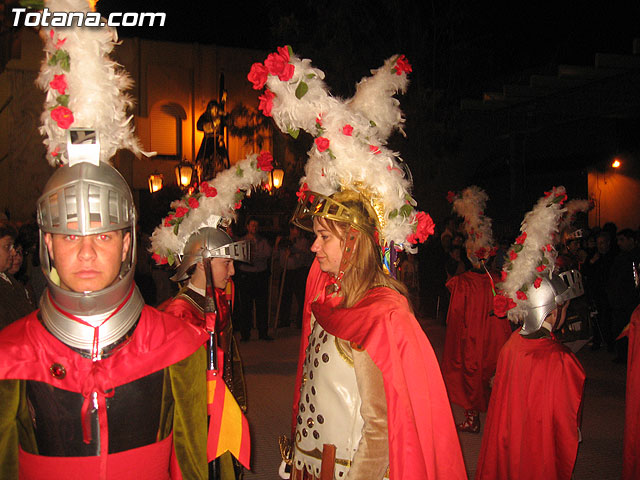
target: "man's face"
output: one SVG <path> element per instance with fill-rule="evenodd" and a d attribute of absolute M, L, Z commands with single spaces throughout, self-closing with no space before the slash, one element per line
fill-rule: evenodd
<path fill-rule="evenodd" d="M 23 251 L 22 246 L 17 246 L 19 247 L 15 247 L 11 265 L 8 270 L 11 275 L 15 275 L 20 269 L 22 265 L 23 261 Z"/>
<path fill-rule="evenodd" d="M 604 254 L 608 253 L 610 246 L 610 242 L 608 238 L 602 236 L 598 236 L 600 237 L 597 237 L 596 242 L 597 249 L 600 254 Z"/>
<path fill-rule="evenodd" d="M 118 277 L 122 263 L 125 259 L 129 250 L 131 241 L 129 232 L 123 234 L 122 229 L 98 234 L 83 236 L 45 233 L 44 240 L 50 256 L 60 278 L 60 287 L 66 290 L 77 292 L 91 292 L 101 290 L 113 284 Z"/>
<path fill-rule="evenodd" d="M 258 222 L 254 220 L 251 220 L 247 225 L 247 231 L 249 234 L 254 235 L 257 233 L 258 229 Z"/>
<path fill-rule="evenodd" d="M 618 235 L 617 238 L 617 243 L 621 251 L 629 252 L 630 251 L 634 248 L 635 244 L 634 240 L 624 235 Z"/>
<path fill-rule="evenodd" d="M 228 282 L 235 273 L 234 265 L 232 259 L 224 258 L 213 258 L 211 262 L 211 266 L 214 286 L 219 289 L 225 289 Z"/>
<path fill-rule="evenodd" d="M 14 250 L 13 248 L 14 240 L 11 236 L 7 235 L 0 239 L 0 272 L 5 273 L 12 265 Z"/>

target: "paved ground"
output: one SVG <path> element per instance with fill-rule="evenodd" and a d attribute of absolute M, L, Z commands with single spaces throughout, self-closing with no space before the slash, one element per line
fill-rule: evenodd
<path fill-rule="evenodd" d="M 252 437 L 252 470 L 245 475 L 246 480 L 276 479 L 280 459 L 277 441 L 278 434 L 288 433 L 300 331 L 293 327 L 278 330 L 278 337 L 274 342 L 252 341 L 240 344 L 241 353 L 243 357 L 249 398 L 249 419 Z M 575 480 L 611 480 L 620 478 L 624 413 L 624 397 L 626 366 L 612 363 L 612 355 L 604 349 L 594 352 L 585 346 L 577 354 L 587 373 L 585 390 L 582 433 L 583 441 L 580 446 L 574 476 Z M 474 476 L 481 439 L 481 434 L 462 433 L 460 439 L 468 473 L 471 480 Z M 440 359 L 444 343 L 444 327 L 427 318 L 420 321 Z M 454 415 L 457 421 L 462 418 L 462 410 L 454 406 Z"/>

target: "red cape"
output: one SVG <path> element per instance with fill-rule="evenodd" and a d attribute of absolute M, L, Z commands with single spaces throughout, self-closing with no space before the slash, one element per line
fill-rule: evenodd
<path fill-rule="evenodd" d="M 634 480 L 640 478 L 640 355 L 640 306 L 633 312 L 627 333 L 629 340 L 626 397 L 624 442 L 623 465 L 622 480 Z"/>
<path fill-rule="evenodd" d="M 501 319 L 489 313 L 493 311 L 493 296 L 490 277 L 485 273 L 468 271 L 450 279 L 445 286 L 452 292 L 447 319 L 446 335 L 442 367 L 442 372 L 450 400 L 466 409 L 487 411 L 490 393 L 489 382 L 495 371 L 499 352 L 512 333 L 507 318 Z"/>
<path fill-rule="evenodd" d="M 585 377 L 583 368 L 573 353 L 558 341 L 550 338 L 525 339 L 516 330 L 500 352 L 475 479 L 499 480 L 526 479 L 570 480 L 577 455 L 581 402 Z"/>
<path fill-rule="evenodd" d="M 58 388 L 75 392 L 92 391 L 105 392 L 110 389 L 133 381 L 160 370 L 184 359 L 196 351 L 208 339 L 205 332 L 174 317 L 160 312 L 149 306 L 144 306 L 137 326 L 126 348 L 119 350 L 111 356 L 97 362 L 79 355 L 48 332 L 38 320 L 36 311 L 5 328 L 0 334 L 0 379 L 36 380 L 50 384 Z M 65 377 L 53 377 L 49 368 L 56 363 L 62 365 L 66 371 Z"/>
<path fill-rule="evenodd" d="M 157 308 L 173 316 L 180 318 L 201 328 L 205 329 L 205 321 L 202 308 L 194 303 L 191 299 L 187 298 L 183 295 L 179 295 L 163 303 Z M 230 321 L 230 312 L 228 298 L 224 290 L 215 288 L 216 301 L 216 305 L 218 309 L 218 314 L 216 318 L 215 332 L 220 333 L 224 331 Z"/>
<path fill-rule="evenodd" d="M 301 373 L 311 322 L 311 308 L 317 321 L 329 333 L 364 347 L 383 374 L 388 411 L 390 479 L 412 480 L 451 479 L 463 479 L 467 478 L 458 438 L 444 384 L 435 355 L 427 338 L 410 310 L 406 298 L 388 288 L 377 288 L 370 291 L 365 298 L 349 310 L 337 308 L 338 298 L 325 299 L 324 289 L 330 277 L 319 270 L 318 261 L 314 261 L 308 277 L 301 350 L 293 409 L 293 419 L 297 414 Z M 311 305 L 311 301 L 319 295 L 318 300 Z"/>

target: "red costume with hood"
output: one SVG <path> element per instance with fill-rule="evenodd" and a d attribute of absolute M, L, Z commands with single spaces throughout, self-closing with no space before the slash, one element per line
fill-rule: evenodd
<path fill-rule="evenodd" d="M 451 300 L 449 306 L 444 352 L 442 363 L 442 372 L 449 396 L 450 401 L 468 410 L 487 411 L 490 394 L 489 382 L 495 371 L 500 350 L 511 334 L 511 329 L 507 318 L 499 318 L 493 315 L 493 297 L 491 280 L 486 272 L 468 271 L 450 279 L 446 285 L 451 292 Z"/>
<path fill-rule="evenodd" d="M 518 331 L 514 332 L 500 353 L 482 443 L 475 480 L 510 480 L 571 479 L 578 450 L 581 403 L 585 374 L 582 366 L 570 350 L 552 337 L 547 330 L 542 329 L 526 338 Z"/>
<path fill-rule="evenodd" d="M 410 309 L 405 298 L 389 288 L 374 288 L 352 308 L 338 308 L 339 298 L 325 296 L 325 288 L 330 282 L 330 276 L 322 272 L 316 259 L 308 275 L 300 355 L 293 406 L 292 424 L 295 429 L 303 365 L 308 337 L 311 330 L 312 310 L 317 322 L 329 333 L 364 347 L 383 375 L 387 405 L 390 473 L 390 478 L 403 480 L 462 479 L 467 478 L 458 438 L 444 384 L 435 355 L 429 342 Z"/>

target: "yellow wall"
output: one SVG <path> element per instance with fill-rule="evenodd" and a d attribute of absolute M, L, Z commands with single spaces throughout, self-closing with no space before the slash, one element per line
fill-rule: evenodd
<path fill-rule="evenodd" d="M 626 228 L 636 229 L 640 228 L 640 180 L 624 174 L 624 171 L 618 172 L 609 168 L 604 172 L 593 170 L 588 173 L 588 185 L 589 197 L 595 200 L 595 208 L 589 212 L 589 223 L 591 227 L 603 225 L 607 222 L 614 222 L 619 229 Z"/>

